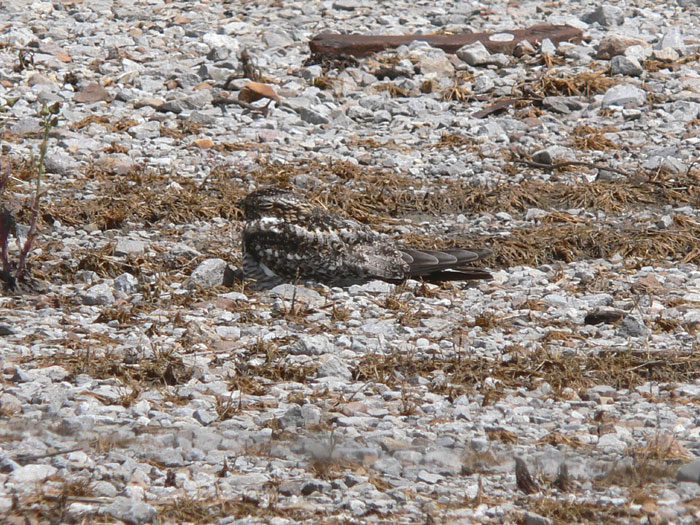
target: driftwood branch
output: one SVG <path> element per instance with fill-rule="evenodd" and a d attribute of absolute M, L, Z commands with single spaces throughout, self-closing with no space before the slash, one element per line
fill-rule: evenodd
<path fill-rule="evenodd" d="M 445 35 L 440 34 L 376 35 L 322 33 L 314 37 L 309 43 L 310 48 L 313 53 L 330 56 L 349 55 L 359 57 L 409 44 L 414 41 L 424 41 L 449 53 L 454 53 L 463 46 L 480 41 L 490 52 L 513 54 L 519 43 L 526 41 L 534 46 L 547 38 L 555 44 L 563 41 L 580 42 L 584 33 L 579 29 L 564 25 L 539 24 L 526 29 L 508 30 L 493 32 Z"/>

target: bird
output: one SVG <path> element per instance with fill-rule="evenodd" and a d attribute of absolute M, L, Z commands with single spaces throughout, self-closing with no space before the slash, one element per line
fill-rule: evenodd
<path fill-rule="evenodd" d="M 358 284 L 377 279 L 392 282 L 399 282 L 412 278 L 421 278 L 430 281 L 491 279 L 491 273 L 471 265 L 491 254 L 491 250 L 485 248 L 475 249 L 452 248 L 441 250 L 424 250 L 404 246 L 377 232 L 368 226 L 318 206 L 291 190 L 277 187 L 267 187 L 249 193 L 239 204 L 245 220 L 242 236 L 243 265 L 241 270 L 244 279 L 255 279 L 254 286 L 260 290 L 286 282 L 304 282 L 313 281 L 336 286 Z"/>
<path fill-rule="evenodd" d="M 569 473 L 567 463 L 563 463 L 559 465 L 558 473 L 556 479 L 552 482 L 552 486 L 556 488 L 562 492 L 572 492 L 576 490 L 576 483 L 571 477 Z"/>
<path fill-rule="evenodd" d="M 519 457 L 515 457 L 515 466 L 516 484 L 519 489 L 526 494 L 533 494 L 539 492 L 540 488 L 532 478 L 525 461 Z"/>

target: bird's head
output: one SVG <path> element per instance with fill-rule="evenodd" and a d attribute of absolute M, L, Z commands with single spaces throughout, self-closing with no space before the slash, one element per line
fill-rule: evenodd
<path fill-rule="evenodd" d="M 254 191 L 247 195 L 239 204 L 243 209 L 246 220 L 253 220 L 268 217 L 274 217 L 283 219 L 292 222 L 306 215 L 312 210 L 312 206 L 308 201 L 289 190 L 274 187 L 270 187 Z"/>

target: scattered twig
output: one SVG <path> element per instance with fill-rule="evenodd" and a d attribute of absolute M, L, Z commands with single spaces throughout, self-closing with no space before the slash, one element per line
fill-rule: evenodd
<path fill-rule="evenodd" d="M 35 455 L 19 455 L 13 459 L 15 462 L 23 464 L 32 463 L 40 459 L 48 458 L 70 453 L 84 449 L 80 446 L 79 446 L 72 448 L 61 450 L 55 452 Z"/>
<path fill-rule="evenodd" d="M 583 161 L 563 161 L 551 164 L 541 163 L 523 160 L 515 160 L 514 163 L 536 168 L 544 169 L 550 171 L 571 166 L 576 166 L 587 167 L 593 169 L 603 170 L 619 174 L 629 178 L 634 177 L 631 173 L 611 167 L 607 165 Z"/>

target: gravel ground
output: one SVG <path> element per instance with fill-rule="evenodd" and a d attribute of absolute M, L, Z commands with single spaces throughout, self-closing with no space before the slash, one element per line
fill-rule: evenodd
<path fill-rule="evenodd" d="M 12 166 L 10 184 L 3 194 L 25 234 L 42 133 L 41 104 L 60 103 L 59 119 L 48 140 L 39 234 L 29 258 L 31 282 L 0 298 L 0 514 L 10 523 L 659 523 L 700 523 L 700 356 L 700 250 L 700 173 L 696 165 L 700 100 L 700 2 L 608 2 L 377 2 L 371 8 L 359 1 L 285 2 L 15 0 L 0 4 L 0 126 L 3 164 Z M 229 267 L 240 265 L 240 212 L 235 202 L 256 187 L 288 185 L 318 202 L 405 241 L 430 246 L 490 246 L 493 280 L 469 284 L 371 283 L 345 288 L 286 284 L 264 292 L 222 283 Z M 322 31 L 368 34 L 496 32 L 540 23 L 567 24 L 583 30 L 582 43 L 543 43 L 519 58 L 471 46 L 452 55 L 419 42 L 357 60 L 312 58 L 307 41 Z M 236 102 L 255 72 L 278 93 L 280 103 Z M 481 118 L 477 114 L 505 97 L 519 99 Z M 9 258 L 19 257 L 13 238 Z"/>

